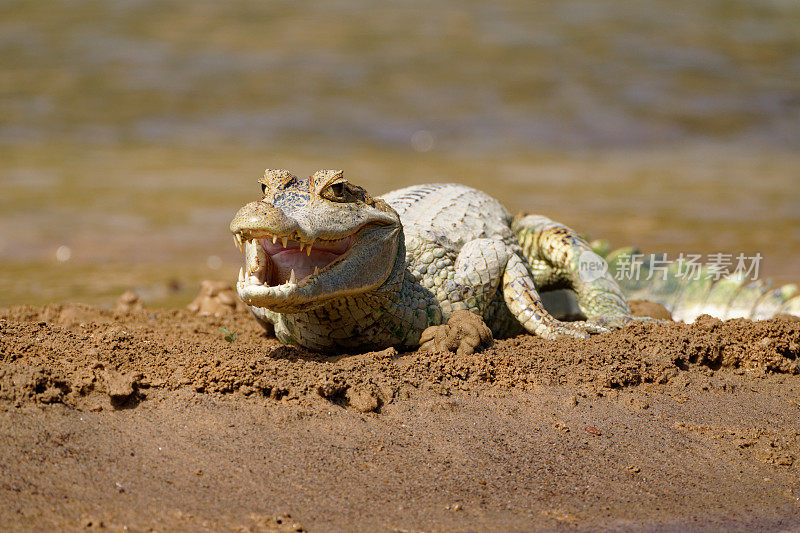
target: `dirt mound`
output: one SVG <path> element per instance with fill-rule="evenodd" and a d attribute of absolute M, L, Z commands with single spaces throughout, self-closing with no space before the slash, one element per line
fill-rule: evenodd
<path fill-rule="evenodd" d="M 378 410 L 406 388 L 433 388 L 441 391 L 497 388 L 526 390 L 538 385 L 582 385 L 595 388 L 618 388 L 650 383 L 665 383 L 692 367 L 762 374 L 800 372 L 800 322 L 781 318 L 756 323 L 741 319 L 724 322 L 703 316 L 693 324 L 671 323 L 634 323 L 617 332 L 584 340 L 572 339 L 549 341 L 526 335 L 498 341 L 478 354 L 461 355 L 448 351 L 399 353 L 393 349 L 354 355 L 327 356 L 280 344 L 266 335 L 250 314 L 242 311 L 222 316 L 200 316 L 190 311 L 130 311 L 118 314 L 92 307 L 51 305 L 43 308 L 23 307 L 0 311 L 0 398 L 11 403 L 62 403 L 83 409 L 133 407 L 153 389 L 173 390 L 187 388 L 197 392 L 267 396 L 274 399 L 319 396 L 366 411 Z M 234 341 L 224 330 L 237 333 Z"/>

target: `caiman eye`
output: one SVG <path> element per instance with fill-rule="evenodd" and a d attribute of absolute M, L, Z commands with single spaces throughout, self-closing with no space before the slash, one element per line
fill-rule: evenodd
<path fill-rule="evenodd" d="M 337 182 L 327 187 L 323 192 L 323 196 L 331 201 L 342 202 L 350 201 L 352 196 L 349 191 L 345 182 Z"/>

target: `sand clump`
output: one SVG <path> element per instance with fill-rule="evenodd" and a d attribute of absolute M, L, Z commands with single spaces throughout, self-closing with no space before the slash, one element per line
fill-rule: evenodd
<path fill-rule="evenodd" d="M 200 291 L 196 298 L 186 307 L 190 311 L 202 315 L 211 315 L 218 316 L 246 310 L 247 306 L 241 301 L 236 293 L 230 285 L 226 281 L 208 280 L 203 280 L 200 285 Z"/>
<path fill-rule="evenodd" d="M 115 313 L 122 314 L 141 311 L 143 310 L 143 303 L 140 298 L 139 295 L 134 292 L 129 290 L 124 292 L 118 299 L 115 309 Z"/>

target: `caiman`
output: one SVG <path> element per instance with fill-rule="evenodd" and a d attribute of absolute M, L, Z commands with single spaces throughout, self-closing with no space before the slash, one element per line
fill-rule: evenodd
<path fill-rule="evenodd" d="M 388 348 L 414 349 L 437 328 L 445 325 L 456 310 L 465 310 L 481 317 L 496 338 L 526 332 L 545 338 L 584 337 L 618 328 L 633 320 L 626 296 L 608 269 L 585 271 L 585 265 L 606 265 L 605 260 L 576 232 L 541 215 L 511 216 L 501 203 L 481 191 L 459 184 L 438 184 L 411 186 L 373 198 L 367 191 L 345 179 L 341 170 L 322 170 L 302 179 L 285 170 L 267 170 L 260 182 L 263 197 L 240 208 L 229 227 L 245 257 L 236 288 L 241 299 L 249 305 L 257 319 L 281 341 L 317 351 L 345 351 Z M 569 291 L 573 307 L 561 305 L 560 314 L 578 314 L 583 320 L 565 322 L 552 315 L 543 302 L 541 294 L 558 289 Z"/>

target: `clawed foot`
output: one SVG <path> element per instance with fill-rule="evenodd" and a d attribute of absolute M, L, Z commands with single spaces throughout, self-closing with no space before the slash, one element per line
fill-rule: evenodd
<path fill-rule="evenodd" d="M 429 352 L 442 351 L 448 351 L 455 352 L 459 355 L 469 355 L 474 353 L 479 346 L 490 346 L 493 341 L 492 333 L 481 317 L 468 311 L 459 310 L 453 312 L 447 324 L 428 327 L 423 331 L 420 341 L 420 350 Z"/>

